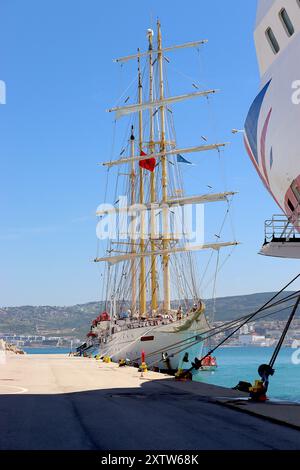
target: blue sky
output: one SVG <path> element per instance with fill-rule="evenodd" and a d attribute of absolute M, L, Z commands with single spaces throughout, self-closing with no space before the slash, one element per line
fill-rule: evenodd
<path fill-rule="evenodd" d="M 218 88 L 223 92 L 213 101 L 214 125 L 212 132 L 218 138 L 233 142 L 224 159 L 227 175 L 227 186 L 240 192 L 234 207 L 235 230 L 242 243 L 224 269 L 218 285 L 218 295 L 222 296 L 275 290 L 297 272 L 297 261 L 273 260 L 256 255 L 263 239 L 263 223 L 279 210 L 263 187 L 246 155 L 240 135 L 233 137 L 229 130 L 242 127 L 249 106 L 259 87 L 259 78 L 253 39 L 256 1 L 227 0 L 193 1 L 146 1 L 51 0 L 1 0 L 0 59 L 0 79 L 7 83 L 7 105 L 0 105 L 0 176 L 1 180 L 0 263 L 0 305 L 45 304 L 74 304 L 99 299 L 101 281 L 98 267 L 91 262 L 96 252 L 95 209 L 102 200 L 105 174 L 97 163 L 111 155 L 112 119 L 104 110 L 114 104 L 134 74 L 129 65 L 120 79 L 120 69 L 111 59 L 145 46 L 147 27 L 153 27 L 158 15 L 162 23 L 167 45 L 205 38 L 210 40 L 201 56 L 201 65 L 193 51 L 181 51 L 170 63 L 187 75 L 197 76 L 200 83 Z M 175 118 L 181 145 L 197 145 L 203 129 L 199 108 L 202 103 L 193 103 L 188 120 L 186 107 L 177 108 Z M 191 194 L 204 190 L 210 176 L 208 165 L 199 163 L 193 170 L 186 170 Z M 189 91 L 192 84 L 179 76 L 174 81 L 174 92 Z M 197 170 L 202 177 L 200 186 Z"/>

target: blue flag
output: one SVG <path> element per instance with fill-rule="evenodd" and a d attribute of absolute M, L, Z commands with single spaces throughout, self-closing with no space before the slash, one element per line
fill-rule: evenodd
<path fill-rule="evenodd" d="M 177 161 L 178 163 L 182 163 L 190 165 L 193 165 L 190 161 L 186 160 L 182 155 L 178 154 L 177 157 Z"/>

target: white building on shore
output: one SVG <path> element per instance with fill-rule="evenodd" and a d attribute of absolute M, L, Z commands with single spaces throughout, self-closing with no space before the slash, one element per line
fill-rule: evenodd
<path fill-rule="evenodd" d="M 268 347 L 272 345 L 273 343 L 273 339 L 258 335 L 252 334 L 241 334 L 239 337 L 239 344 L 242 346 L 247 347 L 251 346 L 262 347 Z"/>

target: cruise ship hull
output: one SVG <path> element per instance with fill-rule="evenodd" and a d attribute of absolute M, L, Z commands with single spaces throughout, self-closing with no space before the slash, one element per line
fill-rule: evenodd
<path fill-rule="evenodd" d="M 255 33 L 255 40 L 261 78 L 260 90 L 250 108 L 245 124 L 245 145 L 252 162 L 264 185 L 286 217 L 286 234 L 283 225 L 281 232 L 275 229 L 273 239 L 281 238 L 279 245 L 268 239 L 260 253 L 269 256 L 300 259 L 300 246 L 295 239 L 300 231 L 299 219 L 300 215 L 300 169 L 299 146 L 300 98 L 299 54 L 300 44 L 300 6 L 295 0 L 285 0 L 284 5 L 278 0 L 259 0 Z M 289 224 L 295 227 L 295 231 L 292 236 Z M 293 247 L 290 241 L 295 242 Z M 282 246 L 287 241 L 286 247 Z"/>
<path fill-rule="evenodd" d="M 294 188 L 300 188 L 299 130 L 300 114 L 300 103 L 296 104 L 297 93 L 292 86 L 299 74 L 298 60 L 300 45 L 300 34 L 288 47 L 263 79 L 261 90 L 251 106 L 245 125 L 246 136 L 245 138 L 247 151 L 262 181 L 282 211 L 296 223 L 300 214 L 300 208 L 297 194 Z"/>

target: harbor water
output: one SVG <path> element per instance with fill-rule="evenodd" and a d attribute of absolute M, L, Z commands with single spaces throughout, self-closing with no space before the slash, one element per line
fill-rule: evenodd
<path fill-rule="evenodd" d="M 239 381 L 244 381 L 252 383 L 259 378 L 257 370 L 260 364 L 268 363 L 275 349 L 258 347 L 259 348 L 227 347 L 216 351 L 216 356 L 218 365 L 218 369 L 214 372 L 198 372 L 194 377 L 194 381 L 204 382 L 225 387 L 232 388 L 237 385 Z M 283 348 L 278 357 L 275 367 L 275 372 L 274 376 L 270 378 L 269 395 L 270 398 L 300 402 L 300 364 L 297 365 L 293 360 L 293 355 L 297 354 L 299 360 L 300 358 L 300 351 L 298 355 L 296 350 L 289 348 Z"/>
<path fill-rule="evenodd" d="M 28 347 L 27 349 L 26 347 L 22 349 L 28 354 L 69 354 L 70 350 L 70 348 L 51 347 L 52 348 L 47 347 L 33 348 Z"/>

